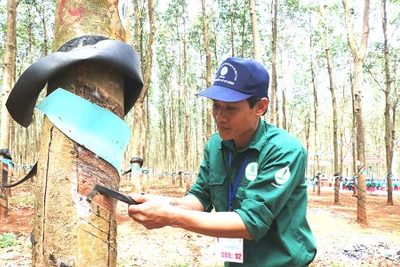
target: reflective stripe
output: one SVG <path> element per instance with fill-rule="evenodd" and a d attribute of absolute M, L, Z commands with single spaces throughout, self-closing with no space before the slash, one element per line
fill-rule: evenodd
<path fill-rule="evenodd" d="M 11 159 L 1 158 L 0 157 L 0 161 L 3 162 L 3 163 L 8 165 L 8 167 L 13 167 L 13 164 Z"/>
<path fill-rule="evenodd" d="M 130 167 L 133 169 L 137 170 L 138 172 L 142 172 L 142 168 L 141 168 L 138 166 L 134 164 L 130 164 Z"/>
<path fill-rule="evenodd" d="M 44 99 L 37 107 L 41 111 L 42 111 L 55 126 L 67 136 L 74 141 L 83 146 L 108 162 L 117 169 L 118 173 L 120 172 L 120 167 L 124 152 L 129 141 L 131 133 L 129 127 L 123 120 L 113 113 L 93 103 L 63 89 L 59 88 Z"/>

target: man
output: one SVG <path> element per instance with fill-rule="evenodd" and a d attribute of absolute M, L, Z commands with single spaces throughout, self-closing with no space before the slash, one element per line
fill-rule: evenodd
<path fill-rule="evenodd" d="M 308 266 L 315 256 L 316 248 L 311 230 L 306 219 L 307 195 L 307 185 L 305 181 L 306 152 L 300 142 L 285 131 L 268 124 L 260 118 L 268 109 L 268 97 L 269 75 L 265 68 L 253 60 L 237 58 L 228 58 L 220 66 L 213 86 L 197 94 L 209 98 L 213 101 L 212 114 L 216 123 L 218 130 L 207 143 L 197 180 L 185 197 L 178 199 L 174 199 L 151 196 L 131 195 L 135 200 L 144 204 L 129 206 L 128 211 L 132 218 L 149 229 L 171 226 L 218 238 L 221 251 L 216 255 L 225 260 L 225 266 L 246 266 L 261 267 L 284 266 L 295 267 Z"/>

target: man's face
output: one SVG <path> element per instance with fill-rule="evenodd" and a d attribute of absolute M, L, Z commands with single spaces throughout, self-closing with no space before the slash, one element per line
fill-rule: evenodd
<path fill-rule="evenodd" d="M 261 116 L 257 103 L 254 108 L 251 109 L 247 100 L 236 102 L 229 103 L 213 100 L 212 114 L 217 126 L 219 133 L 220 137 L 224 140 L 233 140 L 237 148 L 243 148 L 247 146 L 251 138 L 256 130 L 258 126 L 259 117 Z"/>

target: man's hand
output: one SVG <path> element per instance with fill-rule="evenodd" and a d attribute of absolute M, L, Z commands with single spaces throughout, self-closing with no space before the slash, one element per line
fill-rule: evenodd
<path fill-rule="evenodd" d="M 170 205 L 171 198 L 160 196 L 154 195 L 150 195 L 130 194 L 129 196 L 133 199 L 142 204 L 134 205 L 130 205 L 128 208 L 128 213 L 131 218 L 145 227 L 150 230 L 164 227 L 170 224 L 174 215 L 174 207 Z"/>
<path fill-rule="evenodd" d="M 178 199 L 155 195 L 151 195 L 129 194 L 130 198 L 142 204 L 132 205 L 128 205 L 128 213 L 131 218 L 142 225 L 149 230 L 161 228 L 167 226 L 183 229 L 201 234 L 215 237 L 238 238 L 243 238 L 252 240 L 252 237 L 238 213 L 234 212 L 205 212 L 202 204 L 197 198 L 191 195 L 186 195 L 185 197 Z"/>
<path fill-rule="evenodd" d="M 137 202 L 142 203 L 152 200 L 153 201 L 158 201 L 170 204 L 172 205 L 173 201 L 173 198 L 168 197 L 159 195 L 145 194 L 132 193 L 128 195 Z"/>

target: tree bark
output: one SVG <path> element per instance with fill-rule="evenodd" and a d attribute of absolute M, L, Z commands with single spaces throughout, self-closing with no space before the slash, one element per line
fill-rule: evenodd
<path fill-rule="evenodd" d="M 396 112 L 399 106 L 400 101 L 400 97 L 398 92 L 398 88 L 395 82 L 393 85 L 393 94 L 392 113 L 391 111 L 392 117 L 392 124 L 391 135 L 393 140 L 397 139 L 396 138 Z M 393 61 L 393 80 L 397 80 L 397 56 Z M 396 171 L 397 170 L 393 168 L 397 168 L 396 162 L 394 158 L 395 157 L 395 153 L 399 153 L 394 150 L 394 143 L 393 145 L 393 152 L 391 166 L 392 170 Z M 393 186 L 392 181 L 390 177 L 388 177 L 387 179 L 388 185 L 388 195 L 389 191 L 393 193 Z M 389 200 L 389 195 L 388 197 Z"/>
<path fill-rule="evenodd" d="M 125 30 L 125 42 L 130 45 L 132 46 L 131 33 L 131 29 L 130 12 L 128 1 L 127 0 L 126 9 L 126 13 Z"/>
<path fill-rule="evenodd" d="M 385 140 L 386 162 L 387 184 L 388 184 L 387 189 L 388 194 L 387 197 L 387 205 L 394 205 L 393 198 L 393 189 L 392 184 L 391 177 L 393 173 L 392 167 L 393 155 L 393 148 L 394 136 L 392 136 L 393 123 L 392 123 L 390 114 L 391 110 L 391 100 L 390 96 L 391 92 L 391 80 L 389 54 L 390 50 L 388 42 L 387 31 L 387 0 L 382 0 L 382 27 L 384 39 L 384 52 L 385 74 L 385 83 L 386 85 L 384 93 L 385 95 L 385 109 L 384 113 L 385 121 Z"/>
<path fill-rule="evenodd" d="M 277 28 L 278 6 L 278 0 L 273 0 L 272 3 L 272 39 L 272 48 L 271 81 L 269 95 L 269 101 L 270 123 L 272 124 L 276 123 L 275 122 L 276 117 L 275 110 L 277 103 L 277 73 L 276 68 L 277 62 L 276 58 L 277 58 Z"/>
<path fill-rule="evenodd" d="M 230 22 L 230 34 L 231 40 L 230 38 L 231 46 L 231 56 L 234 57 L 235 57 L 235 41 L 234 43 L 235 29 L 234 27 L 235 23 L 235 15 L 234 11 L 235 7 L 232 4 L 231 0 L 229 1 L 230 15 L 231 15 Z"/>
<path fill-rule="evenodd" d="M 7 109 L 5 105 L 7 101 L 14 82 L 14 76 L 15 62 L 14 57 L 16 49 L 16 13 L 18 2 L 14 0 L 7 0 L 7 23 L 6 44 L 6 48 L 4 56 L 3 71 L 2 101 L 1 124 L 0 148 L 9 149 L 10 143 L 10 117 Z"/>
<path fill-rule="evenodd" d="M 341 175 L 339 169 L 338 156 L 339 158 L 338 143 L 337 106 L 336 95 L 332 68 L 331 57 L 329 42 L 329 33 L 327 23 L 327 19 L 325 7 L 325 1 L 322 2 L 324 3 L 320 3 L 320 23 L 321 31 L 320 29 L 322 43 L 325 50 L 329 80 L 329 89 L 331 93 L 332 103 L 332 111 L 333 141 L 333 170 L 334 174 L 339 174 L 335 177 L 334 186 L 334 204 L 339 204 L 340 202 L 339 192 L 340 188 L 340 177 Z"/>
<path fill-rule="evenodd" d="M 365 154 L 365 132 L 363 109 L 363 102 L 362 91 L 358 90 L 355 94 L 356 115 L 356 121 L 357 133 L 356 137 L 357 149 L 357 158 L 360 163 L 360 167 L 358 169 L 358 184 L 357 207 L 357 222 L 364 224 L 368 224 L 367 217 L 366 192 L 366 176 L 367 170 Z M 362 66 L 363 62 L 359 60 L 355 62 L 355 80 L 356 88 L 360 88 L 361 84 Z"/>
<path fill-rule="evenodd" d="M 78 196 L 85 196 L 97 184 L 103 184 L 112 189 L 119 189 L 118 174 L 115 168 L 89 151 L 69 139 L 61 132 L 46 118 L 42 130 L 42 142 L 39 155 L 35 206 L 36 210 L 33 229 L 33 266 L 53 266 L 58 261 L 63 263 L 67 266 L 116 266 L 116 227 L 115 200 L 101 196 L 94 198 L 92 206 Z M 123 77 L 121 73 L 111 72 L 104 66 L 97 66 L 90 64 L 82 64 L 78 68 L 49 81 L 49 91 L 59 87 L 66 89 L 84 98 L 96 93 L 101 95 L 99 103 L 94 103 L 109 109 L 111 105 L 118 106 L 118 116 L 123 117 L 122 107 Z M 109 81 L 114 81 L 114 88 L 104 87 Z M 103 72 L 103 80 L 97 76 Z M 102 255 L 96 258 L 92 255 Z"/>
<path fill-rule="evenodd" d="M 319 168 L 319 154 L 318 149 L 319 151 L 318 130 L 318 97 L 317 82 L 314 67 L 313 49 L 314 45 L 313 46 L 312 36 L 310 35 L 310 60 L 311 79 L 313 88 L 313 95 L 314 99 L 313 103 L 314 107 L 314 166 L 314 178 L 316 174 L 318 180 L 317 187 L 317 194 L 320 195 L 321 193 L 321 179 L 320 181 L 321 176 Z"/>
<path fill-rule="evenodd" d="M 147 188 L 143 188 L 144 186 L 144 184 L 142 184 L 143 177 L 143 173 L 139 170 L 142 167 L 138 162 L 130 163 L 134 165 L 139 169 L 133 168 L 131 168 L 131 185 L 130 192 L 140 193 L 145 192 Z"/>
<path fill-rule="evenodd" d="M 139 51 L 139 53 L 143 53 L 142 52 L 140 40 L 140 30 L 142 26 L 141 19 L 142 17 L 141 12 L 141 8 L 139 5 L 139 0 L 135 1 L 133 1 L 134 9 L 134 41 L 135 39 L 134 46 L 136 51 Z M 140 58 L 142 58 L 142 54 L 140 54 Z"/>
<path fill-rule="evenodd" d="M 206 88 L 210 87 L 211 85 L 211 55 L 209 42 L 208 28 L 208 24 L 205 0 L 202 0 L 202 14 L 203 28 L 204 40 L 206 55 Z M 206 139 L 207 140 L 211 137 L 212 129 L 211 125 L 212 121 L 211 114 L 211 101 L 205 100 L 206 102 Z"/>
<path fill-rule="evenodd" d="M 362 66 L 367 54 L 367 50 L 369 31 L 369 14 L 370 4 L 369 0 L 364 0 L 363 24 L 362 37 L 361 42 L 358 49 L 355 41 L 355 37 L 353 31 L 353 26 L 351 22 L 351 12 L 347 0 L 342 0 L 346 17 L 346 21 L 347 35 L 349 47 L 354 59 L 354 88 L 355 110 L 356 125 L 357 133 L 356 137 L 357 145 L 357 156 L 359 164 L 359 167 L 357 171 L 358 181 L 357 210 L 357 222 L 365 225 L 368 224 L 367 216 L 366 193 L 366 176 L 367 170 L 365 154 L 365 133 L 363 109 L 363 95 L 362 72 Z"/>
<path fill-rule="evenodd" d="M 172 169 L 175 164 L 176 160 L 176 151 L 175 147 L 176 141 L 176 133 L 177 129 L 176 120 L 176 115 L 175 111 L 176 109 L 175 104 L 175 100 L 171 83 L 169 83 L 169 93 L 170 97 L 169 104 L 169 116 L 170 120 L 169 127 L 169 136 L 170 142 L 169 140 L 170 147 L 169 152 L 170 150 L 170 156 L 167 158 L 169 159 L 168 164 L 168 170 L 171 174 L 172 173 Z M 174 184 L 174 179 L 173 182 Z"/>
<path fill-rule="evenodd" d="M 286 87 L 281 91 L 282 93 L 282 123 L 281 127 L 289 131 L 288 129 L 287 120 L 287 100 L 285 91 Z"/>
<path fill-rule="evenodd" d="M 10 129 L 11 123 L 10 116 L 6 107 L 6 103 L 8 99 L 11 90 L 14 83 L 15 69 L 16 38 L 16 14 L 18 3 L 18 1 L 12 0 L 7 0 L 7 23 L 6 44 L 6 48 L 4 56 L 3 67 L 3 75 L 2 98 L 1 123 L 0 148 L 10 150 Z M 8 217 L 8 208 L 7 191 L 4 187 L 4 184 L 8 181 L 3 181 L 0 185 L 0 190 L 5 193 L 2 195 L 2 199 L 0 205 L 0 219 L 4 219 Z"/>
<path fill-rule="evenodd" d="M 42 129 L 42 138 L 39 153 L 37 180 L 35 191 L 35 211 L 32 238 L 32 266 L 116 266 L 117 247 L 116 242 L 116 200 L 97 194 L 91 204 L 84 198 L 96 184 L 101 184 L 118 191 L 119 185 L 119 175 L 117 170 L 110 164 L 93 153 L 69 138 L 49 121 L 46 116 Z M 48 80 L 48 94 L 60 87 L 94 103 L 114 113 L 122 119 L 124 115 L 124 74 L 105 66 L 89 62 L 85 62 L 74 66 Z M 99 1 L 95 3 L 83 1 L 58 1 L 54 27 L 53 51 L 57 49 L 67 41 L 79 37 L 84 33 L 103 35 L 107 32 L 109 38 L 125 41 L 125 34 L 118 13 L 118 7 L 117 2 Z"/>
<path fill-rule="evenodd" d="M 0 191 L 0 222 L 4 219 L 8 218 L 8 189 L 4 187 L 8 182 L 8 165 L 2 162 L 0 162 L 1 172 L 1 179 L 0 184 L 1 182 Z M 4 159 L 3 155 L 0 155 L 1 160 L 3 157 Z"/>
<path fill-rule="evenodd" d="M 305 136 L 306 146 L 305 144 L 306 151 L 310 151 L 310 131 L 311 125 L 310 127 L 311 121 L 311 111 L 309 106 L 307 109 L 307 116 L 305 116 L 304 120 Z M 313 173 L 314 173 L 311 169 L 311 174 L 308 170 L 308 168 L 307 167 L 307 172 L 308 178 L 310 178 L 313 182 Z M 307 162 L 311 162 L 309 160 L 309 154 L 307 154 Z M 315 188 L 313 184 L 313 193 L 315 190 Z M 313 183 L 314 185 L 314 182 Z"/>
<path fill-rule="evenodd" d="M 185 116 L 184 114 L 185 119 L 184 148 L 183 147 L 184 153 L 184 171 L 188 171 L 190 167 L 190 163 L 192 158 L 190 154 L 190 127 L 189 96 L 188 77 L 187 79 L 188 68 L 187 45 L 186 21 L 186 1 L 184 0 L 182 3 L 182 7 L 183 29 L 183 82 L 184 96 Z"/>
<path fill-rule="evenodd" d="M 41 0 L 40 5 L 37 5 L 37 3 L 33 4 L 33 6 L 36 10 L 40 16 L 40 18 L 43 28 L 43 52 L 42 50 L 43 56 L 47 56 L 48 52 L 48 41 L 47 34 L 46 19 L 46 15 L 45 11 L 46 9 L 45 5 L 44 0 Z"/>
<path fill-rule="evenodd" d="M 252 31 L 253 43 L 253 47 L 254 59 L 259 62 L 261 62 L 260 41 L 259 33 L 258 29 L 257 16 L 256 9 L 256 5 L 254 0 L 250 0 L 249 3 L 249 8 L 251 23 Z"/>
<path fill-rule="evenodd" d="M 145 126 L 146 118 L 147 117 L 142 114 L 146 114 L 144 104 L 145 97 L 147 96 L 150 85 L 152 72 L 153 58 L 153 46 L 155 39 L 156 30 L 155 25 L 154 2 L 153 0 L 148 0 L 148 12 L 150 32 L 147 46 L 145 63 L 146 62 L 144 77 L 144 83 L 142 91 L 135 105 L 134 110 L 134 114 L 133 137 L 133 152 L 132 150 L 133 156 L 143 157 L 145 161 L 143 148 L 145 144 L 145 140 L 143 140 L 143 133 L 149 129 L 143 129 L 143 126 Z M 135 178 L 140 180 L 140 177 Z"/>

